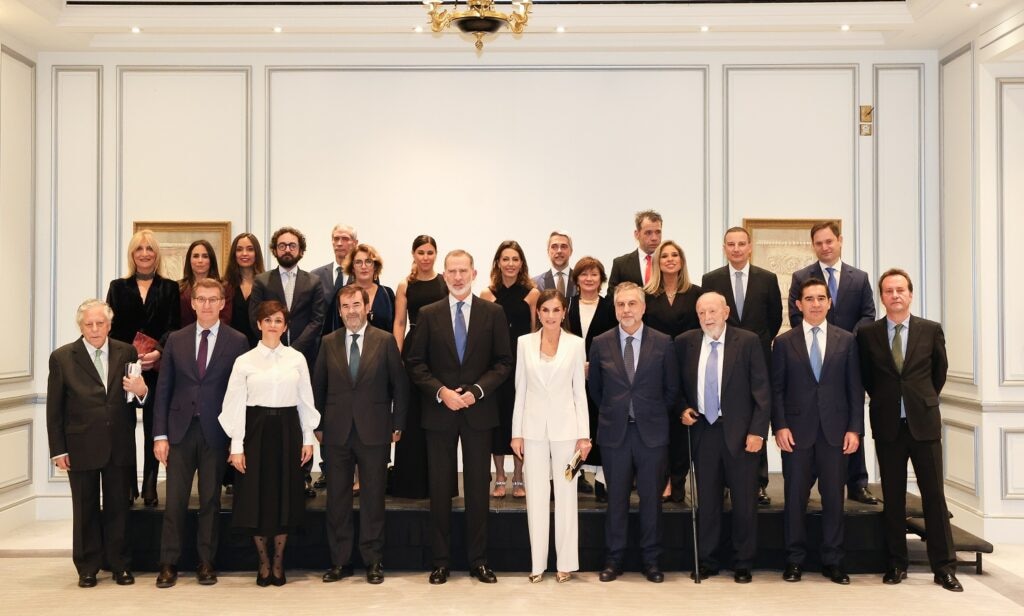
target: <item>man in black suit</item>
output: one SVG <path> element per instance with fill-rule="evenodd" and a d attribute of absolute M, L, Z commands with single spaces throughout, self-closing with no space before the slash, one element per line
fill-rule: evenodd
<path fill-rule="evenodd" d="M 732 541 L 734 549 L 734 581 L 747 584 L 752 580 L 751 569 L 756 552 L 757 528 L 756 493 L 758 456 L 768 432 L 771 391 L 762 348 L 757 335 L 737 327 L 727 327 L 730 310 L 722 294 L 710 292 L 699 297 L 696 306 L 702 329 L 685 332 L 676 338 L 675 345 L 682 375 L 683 424 L 691 427 L 694 440 L 695 469 L 698 487 L 699 564 L 694 574 L 704 579 L 718 573 L 719 564 L 716 555 L 721 532 L 723 482 L 730 490 L 732 505 Z"/>
<path fill-rule="evenodd" d="M 778 337 L 775 343 L 772 366 L 773 374 L 772 422 L 776 443 L 781 448 L 785 488 L 784 529 L 787 558 L 783 579 L 790 582 L 800 581 L 807 552 L 806 510 L 810 491 L 816 476 L 822 505 L 822 537 L 821 548 L 822 574 L 836 584 L 849 584 L 850 580 L 844 569 L 843 489 L 847 475 L 847 457 L 858 448 L 863 430 L 864 395 L 856 340 L 852 334 L 826 322 L 826 316 L 831 304 L 826 282 L 813 278 L 804 282 L 797 305 L 803 316 L 802 325 Z"/>
<path fill-rule="evenodd" d="M 664 579 L 658 560 L 661 554 L 661 494 L 668 465 L 669 420 L 676 415 L 673 406 L 678 397 L 679 381 L 678 368 L 670 337 L 644 325 L 645 297 L 643 290 L 633 282 L 624 282 L 614 289 L 614 305 L 619 326 L 594 338 L 589 355 L 588 390 L 599 407 L 598 436 L 607 488 L 606 541 L 608 549 L 606 564 L 600 575 L 601 582 L 614 581 L 621 573 L 627 543 L 629 500 L 634 474 L 639 498 L 643 573 L 648 581 L 659 583 Z"/>
<path fill-rule="evenodd" d="M 351 284 L 339 290 L 337 303 L 344 326 L 323 338 L 313 375 L 313 388 L 316 407 L 321 410 L 322 445 L 328 450 L 327 530 L 332 566 L 322 577 L 323 582 L 334 582 L 353 574 L 350 562 L 353 549 L 353 514 L 352 507 L 354 470 L 357 463 L 361 474 L 359 547 L 369 584 L 378 584 L 384 581 L 383 560 L 386 472 L 391 443 L 399 440 L 404 427 L 409 395 L 408 381 L 397 344 L 392 334 L 368 325 L 369 297 L 365 289 Z"/>
<path fill-rule="evenodd" d="M 297 267 L 306 250 L 306 237 L 298 230 L 291 227 L 283 227 L 274 232 L 271 239 L 272 251 L 280 266 L 255 276 L 249 304 L 249 312 L 252 331 L 259 331 L 256 317 L 259 306 L 263 301 L 276 300 L 287 306 L 290 314 L 288 328 L 281 342 L 303 353 L 311 374 L 318 351 L 326 310 L 322 285 L 319 279 L 311 274 Z M 316 497 L 311 478 L 312 462 L 311 458 L 303 467 L 305 475 L 305 493 L 308 498 Z"/>
<path fill-rule="evenodd" d="M 943 485 L 941 426 L 939 395 L 944 385 L 948 366 L 943 330 L 939 323 L 910 315 L 914 287 L 909 275 L 901 269 L 891 269 L 880 275 L 879 284 L 881 301 L 886 310 L 886 317 L 861 327 L 857 334 L 865 388 L 870 397 L 870 418 L 880 468 L 889 566 L 882 580 L 887 584 L 898 584 L 905 578 L 908 562 L 906 539 L 906 512 L 907 460 L 912 462 L 921 496 L 927 530 L 927 552 L 935 583 L 955 592 L 963 590 L 955 575 L 956 561 Z"/>
<path fill-rule="evenodd" d="M 166 468 L 166 506 L 163 520 L 159 574 L 156 580 L 157 588 L 167 588 L 175 585 L 178 575 L 178 564 L 186 527 L 186 517 L 193 481 L 198 469 L 199 515 L 196 541 L 198 554 L 197 583 L 204 585 L 216 584 L 217 576 L 213 565 L 218 545 L 220 521 L 220 487 L 226 466 L 228 440 L 218 420 L 230 375 L 236 358 L 249 350 L 247 336 L 219 322 L 219 314 L 225 302 L 223 285 L 215 279 L 203 278 L 193 286 L 191 303 L 197 317 L 196 323 L 171 333 L 165 343 L 154 408 L 154 455 Z"/>
<path fill-rule="evenodd" d="M 551 268 L 536 276 L 532 279 L 538 290 L 542 291 L 549 288 L 557 289 L 561 294 L 567 298 L 574 296 L 576 292 L 575 282 L 573 280 L 573 271 L 569 264 L 573 249 L 571 237 L 565 233 L 557 230 L 550 233 L 547 249 Z"/>
<path fill-rule="evenodd" d="M 750 331 L 758 335 L 765 355 L 766 365 L 771 374 L 772 343 L 782 324 L 782 305 L 780 288 L 776 274 L 750 263 L 752 248 L 748 231 L 742 227 L 732 227 L 726 231 L 723 242 L 723 251 L 730 264 L 705 274 L 700 285 L 704 291 L 714 291 L 724 296 L 730 309 L 728 324 Z M 767 451 L 766 447 L 761 450 L 758 471 L 758 505 L 770 506 L 771 500 L 766 491 L 769 479 Z"/>
<path fill-rule="evenodd" d="M 451 497 L 457 487 L 452 482 L 456 476 L 458 442 L 462 445 L 467 554 L 471 575 L 485 584 L 498 581 L 487 563 L 486 553 L 492 431 L 499 423 L 496 390 L 511 375 L 513 360 L 504 311 L 499 305 L 481 300 L 472 294 L 472 283 L 476 275 L 471 254 L 463 250 L 455 250 L 445 255 L 444 276 L 450 296 L 420 309 L 417 324 L 417 333 L 407 350 L 406 366 L 412 381 L 421 391 L 422 426 L 426 433 L 428 459 L 433 561 L 434 568 L 429 577 L 430 584 L 444 584 L 449 575 Z"/>
<path fill-rule="evenodd" d="M 642 288 L 648 282 L 652 269 L 653 254 L 657 248 L 661 244 L 663 220 L 661 215 L 653 210 L 646 210 L 635 213 L 635 226 L 634 237 L 638 245 L 638 249 L 614 259 L 608 282 L 608 289 L 613 290 L 617 288 L 619 283 L 626 281 L 633 282 Z"/>
<path fill-rule="evenodd" d="M 130 550 L 127 544 L 127 523 L 132 487 L 134 482 L 136 409 L 144 403 L 148 390 L 142 376 L 125 377 L 126 365 L 138 361 L 137 352 L 132 346 L 109 338 L 113 311 L 101 300 L 88 300 L 79 306 L 75 317 L 83 337 L 53 351 L 50 356 L 46 409 L 49 452 L 57 468 L 67 472 L 71 489 L 73 513 L 73 560 L 79 575 L 79 587 L 94 587 L 97 574 L 105 559 L 118 586 L 134 584 L 134 578 L 130 570 Z M 126 392 L 134 394 L 134 401 L 128 402 Z M 102 512 L 100 506 L 101 484 L 103 497 Z"/>
<path fill-rule="evenodd" d="M 829 289 L 832 305 L 826 318 L 829 323 L 856 335 L 858 328 L 872 322 L 875 316 L 875 306 L 867 273 L 841 261 L 843 240 L 838 223 L 834 221 L 823 221 L 812 226 L 810 234 L 818 261 L 793 273 L 788 300 L 790 325 L 795 329 L 799 327 L 803 317 L 796 305 L 800 288 L 806 280 L 813 278 L 825 281 Z M 878 500 L 867 487 L 868 475 L 863 447 L 859 447 L 849 458 L 847 485 L 847 495 L 849 499 L 872 505 L 878 504 Z"/>

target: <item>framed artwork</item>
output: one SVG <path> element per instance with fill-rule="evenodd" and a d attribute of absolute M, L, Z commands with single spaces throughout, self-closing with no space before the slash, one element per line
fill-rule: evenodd
<path fill-rule="evenodd" d="M 204 222 L 170 222 L 136 221 L 133 228 L 133 233 L 143 229 L 151 229 L 160 245 L 161 259 L 161 275 L 172 280 L 181 279 L 187 250 L 193 241 L 204 239 L 210 242 L 216 253 L 218 264 L 222 275 L 232 238 L 230 221 Z"/>
<path fill-rule="evenodd" d="M 793 272 L 803 268 L 816 260 L 810 235 L 811 228 L 824 219 L 744 219 L 743 224 L 750 236 L 752 248 L 751 263 L 775 273 L 778 277 L 783 302 L 783 324 L 780 334 L 789 329 L 788 299 Z M 841 229 L 841 220 L 833 220 Z"/>

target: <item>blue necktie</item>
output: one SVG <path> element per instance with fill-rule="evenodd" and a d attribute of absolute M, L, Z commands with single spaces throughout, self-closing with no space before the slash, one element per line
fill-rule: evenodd
<path fill-rule="evenodd" d="M 827 283 L 833 305 L 835 305 L 837 301 L 838 295 L 837 282 L 834 274 L 836 269 L 832 267 L 827 267 L 826 271 L 828 274 L 828 279 Z"/>
<path fill-rule="evenodd" d="M 353 381 L 354 382 L 358 373 L 360 361 L 360 354 L 357 342 L 359 334 L 352 333 L 352 340 L 349 353 L 349 362 L 350 374 Z"/>
<path fill-rule="evenodd" d="M 720 415 L 719 385 L 718 372 L 718 347 L 721 343 L 718 341 L 711 341 L 711 350 L 706 363 L 704 390 L 704 406 L 706 419 L 710 424 L 714 424 L 718 419 Z"/>
<path fill-rule="evenodd" d="M 820 327 L 813 327 L 811 330 L 813 336 L 810 351 L 810 359 L 812 371 L 817 382 L 820 381 L 820 376 L 822 365 L 822 355 L 818 340 L 818 335 L 820 332 Z"/>
<path fill-rule="evenodd" d="M 463 361 L 466 348 L 467 338 L 467 330 L 465 318 L 462 310 L 465 302 L 461 301 L 456 303 L 456 313 L 454 323 L 454 335 L 457 353 L 461 365 Z"/>
<path fill-rule="evenodd" d="M 734 297 L 737 310 L 737 319 L 742 321 L 743 310 L 745 299 L 745 295 L 743 283 L 743 272 L 735 272 Z"/>

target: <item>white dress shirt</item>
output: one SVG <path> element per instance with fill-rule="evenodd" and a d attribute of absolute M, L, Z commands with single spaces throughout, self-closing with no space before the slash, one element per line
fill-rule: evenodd
<path fill-rule="evenodd" d="M 834 264 L 830 266 L 820 261 L 818 263 L 824 278 L 823 278 L 827 286 L 828 280 L 828 273 L 826 268 L 831 267 L 834 269 L 833 275 L 835 279 L 837 288 L 839 287 L 841 273 L 842 263 L 841 259 L 838 259 Z"/>
<path fill-rule="evenodd" d="M 471 293 L 463 300 L 457 300 L 454 295 L 449 294 L 448 298 L 450 307 L 450 313 L 454 330 L 457 303 L 460 301 L 464 302 L 462 309 L 462 311 L 468 335 L 473 294 Z"/>
<path fill-rule="evenodd" d="M 805 343 L 808 353 L 809 358 L 814 337 L 812 329 L 817 326 L 820 330 L 818 334 L 818 343 L 823 363 L 825 356 L 827 332 L 827 321 L 823 321 L 820 325 L 815 326 L 810 324 L 805 320 L 802 323 L 804 333 Z"/>
<path fill-rule="evenodd" d="M 265 346 L 261 340 L 257 347 L 242 355 L 236 360 L 230 377 L 219 420 L 225 432 L 231 439 L 231 454 L 244 453 L 244 441 L 246 426 L 246 410 L 247 406 L 282 407 L 297 407 L 304 445 L 312 445 L 314 441 L 313 431 L 319 424 L 320 414 L 315 407 L 308 369 L 305 358 L 301 353 L 283 344 L 273 349 Z"/>
<path fill-rule="evenodd" d="M 719 400 L 721 401 L 722 378 L 724 361 L 724 343 L 726 336 L 726 329 L 725 327 L 717 341 L 704 334 L 702 342 L 698 365 L 697 384 L 698 411 L 702 414 L 705 414 L 704 386 L 708 359 L 711 351 L 711 341 L 720 342 L 717 349 L 718 357 L 717 365 L 718 377 L 718 392 Z M 726 410 L 720 406 L 719 415 L 724 416 Z"/>
<path fill-rule="evenodd" d="M 345 346 L 346 358 L 350 366 L 351 364 L 351 346 L 353 339 L 353 333 L 359 336 L 356 340 L 356 344 L 361 358 L 363 354 L 363 343 L 365 339 L 365 332 L 369 322 L 365 322 L 362 328 L 354 332 L 346 328 L 345 333 Z"/>
<path fill-rule="evenodd" d="M 730 287 L 735 290 L 736 273 L 741 273 L 744 275 L 741 277 L 744 297 L 745 299 L 747 295 L 750 269 L 750 263 L 748 260 L 743 268 L 738 270 L 734 268 L 731 264 L 729 265 L 730 279 Z"/>

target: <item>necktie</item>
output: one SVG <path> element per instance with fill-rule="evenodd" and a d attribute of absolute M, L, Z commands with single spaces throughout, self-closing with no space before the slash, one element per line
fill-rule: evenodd
<path fill-rule="evenodd" d="M 623 359 L 628 380 L 632 385 L 635 375 L 635 358 L 633 346 L 633 342 L 635 338 L 631 336 L 627 336 L 625 342 L 625 346 L 623 354 Z M 632 400 L 631 398 L 628 413 L 630 419 L 635 420 Z"/>
<path fill-rule="evenodd" d="M 895 331 L 892 342 L 891 349 L 892 354 L 895 365 L 898 372 L 902 372 L 904 360 L 903 347 L 901 335 L 901 332 L 904 326 L 903 324 L 897 324 L 895 327 Z"/>
<path fill-rule="evenodd" d="M 559 293 L 564 296 L 566 295 L 566 289 L 565 276 L 564 272 L 559 272 L 555 275 L 557 276 L 556 288 Z"/>
<path fill-rule="evenodd" d="M 745 300 L 745 295 L 743 283 L 743 272 L 735 272 L 734 297 L 737 310 L 737 316 L 739 320 L 742 320 L 743 311 Z"/>
<path fill-rule="evenodd" d="M 835 268 L 827 266 L 826 271 L 828 275 L 828 280 L 827 282 L 833 306 L 837 303 L 838 295 L 837 282 L 835 276 Z"/>
<path fill-rule="evenodd" d="M 360 361 L 360 354 L 357 342 L 359 334 L 352 333 L 352 340 L 349 353 L 349 367 L 352 380 L 355 381 L 358 372 Z"/>
<path fill-rule="evenodd" d="M 331 311 L 331 315 L 330 315 L 332 327 L 331 328 L 332 331 L 339 329 L 341 325 L 337 301 L 339 291 L 344 285 L 344 275 L 341 267 L 337 266 L 335 269 L 336 273 L 333 296 L 330 301 Z"/>
<path fill-rule="evenodd" d="M 284 272 L 285 279 L 284 290 L 287 307 L 291 310 L 294 291 L 294 278 L 295 272 Z"/>
<path fill-rule="evenodd" d="M 102 360 L 102 349 L 95 349 L 94 360 L 94 364 L 101 381 L 103 383 L 105 390 L 107 387 L 107 381 L 104 366 Z"/>
<path fill-rule="evenodd" d="M 344 276 L 341 266 L 336 266 L 335 271 L 336 275 L 334 287 L 336 291 L 340 290 L 344 285 Z"/>
<path fill-rule="evenodd" d="M 197 357 L 198 375 L 200 379 L 204 378 L 206 372 L 208 360 L 208 338 L 210 334 L 210 329 L 204 329 L 201 333 L 201 339 L 198 350 Z"/>
<path fill-rule="evenodd" d="M 467 330 L 465 318 L 462 310 L 465 303 L 463 300 L 456 303 L 456 312 L 454 324 L 454 336 L 458 357 L 461 365 L 464 358 L 467 340 Z"/>
<path fill-rule="evenodd" d="M 722 343 L 718 341 L 711 341 L 711 349 L 706 364 L 704 390 L 704 401 L 705 417 L 709 424 L 714 424 L 720 416 L 719 383 L 718 370 L 718 346 Z"/>
<path fill-rule="evenodd" d="M 651 273 L 652 259 L 651 255 L 645 255 L 645 261 L 644 284 L 646 285 L 649 281 Z"/>
<path fill-rule="evenodd" d="M 810 359 L 812 371 L 817 382 L 820 381 L 820 376 L 822 365 L 822 355 L 818 340 L 818 335 L 820 332 L 820 327 L 813 327 L 811 330 L 813 336 L 810 351 Z"/>

